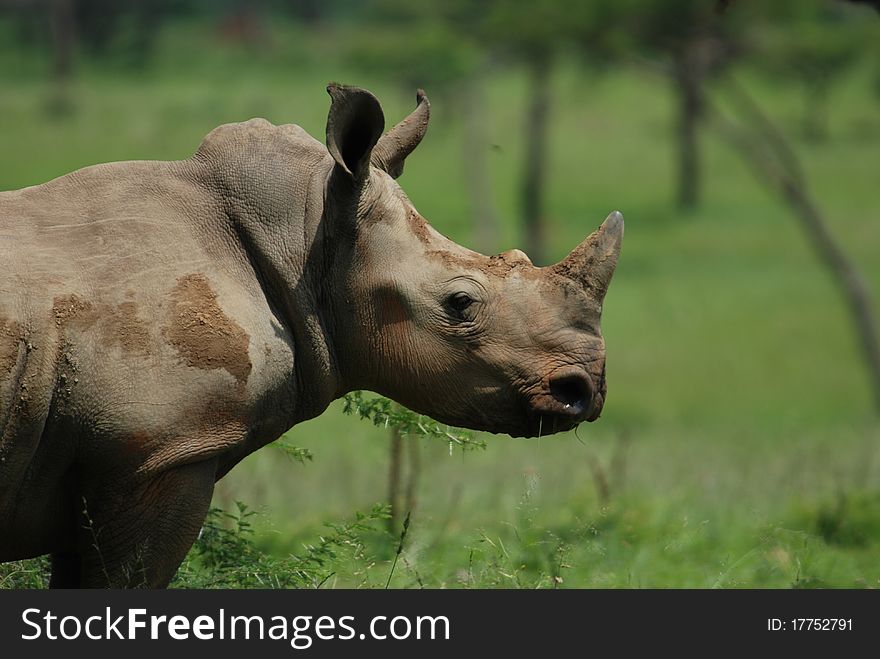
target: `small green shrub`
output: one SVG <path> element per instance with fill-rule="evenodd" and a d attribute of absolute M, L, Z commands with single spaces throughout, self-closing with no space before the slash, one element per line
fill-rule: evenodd
<path fill-rule="evenodd" d="M 485 448 L 485 442 L 476 438 L 474 432 L 441 424 L 429 418 L 406 409 L 383 397 L 365 398 L 361 390 L 345 395 L 343 413 L 351 415 L 358 415 L 361 419 L 370 421 L 376 426 L 383 426 L 387 428 L 395 428 L 404 436 L 422 436 L 447 442 L 451 451 L 456 446 L 464 449 Z"/>
<path fill-rule="evenodd" d="M 182 564 L 172 583 L 172 587 L 191 588 L 320 588 L 343 566 L 353 566 L 352 572 L 366 583 L 368 570 L 373 564 L 367 555 L 365 537 L 381 529 L 381 522 L 387 518 L 387 509 L 383 506 L 375 506 L 368 514 L 356 513 L 353 520 L 337 524 L 326 524 L 329 532 L 321 536 L 316 544 L 305 545 L 303 554 L 277 558 L 264 553 L 255 542 L 251 520 L 254 514 L 244 503 L 236 502 L 237 511 L 230 513 L 215 507 L 210 510 L 198 539 Z"/>
<path fill-rule="evenodd" d="M 813 527 L 816 533 L 828 543 L 846 547 L 865 547 L 873 543 L 880 542 L 880 492 L 859 492 L 854 494 L 839 495 L 835 501 L 822 503 L 814 513 Z"/>
<path fill-rule="evenodd" d="M 48 556 L 43 556 L 38 558 L 4 563 L 0 563 L 0 589 L 40 589 L 48 587 L 50 575 L 50 561 Z"/>

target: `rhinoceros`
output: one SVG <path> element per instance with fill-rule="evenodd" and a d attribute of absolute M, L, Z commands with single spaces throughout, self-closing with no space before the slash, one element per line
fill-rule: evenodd
<path fill-rule="evenodd" d="M 219 127 L 208 133 L 193 156 L 177 162 L 131 161 L 90 166 L 40 185 L 0 195 L 0 562 L 51 554 L 51 587 L 165 587 L 201 530 L 216 481 L 247 455 L 278 438 L 293 425 L 322 413 L 332 401 L 353 390 L 372 390 L 442 422 L 495 433 L 532 436 L 565 430 L 600 416 L 606 394 L 604 341 L 599 329 L 602 304 L 620 252 L 624 220 L 616 211 L 559 264 L 536 268 L 519 249 L 488 257 L 453 243 L 429 226 L 397 184 L 404 162 L 425 135 L 431 106 L 421 90 L 413 113 L 384 134 L 384 115 L 376 96 L 360 88 L 331 84 L 325 146 L 295 125 L 276 126 L 261 118 Z"/>

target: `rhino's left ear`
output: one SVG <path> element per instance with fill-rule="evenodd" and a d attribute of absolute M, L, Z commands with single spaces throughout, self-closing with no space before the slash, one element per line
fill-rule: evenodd
<path fill-rule="evenodd" d="M 371 162 L 374 166 L 382 169 L 395 179 L 402 175 L 405 159 L 419 144 L 426 133 L 430 116 L 430 104 L 424 91 L 419 89 L 416 96 L 417 106 L 412 113 L 382 136 L 372 153 Z"/>
<path fill-rule="evenodd" d="M 326 88 L 332 100 L 328 116 L 326 131 L 327 148 L 340 168 L 355 180 L 362 180 L 368 172 L 371 154 L 384 129 L 384 116 L 378 99 L 371 93 L 363 89 L 332 83 Z"/>

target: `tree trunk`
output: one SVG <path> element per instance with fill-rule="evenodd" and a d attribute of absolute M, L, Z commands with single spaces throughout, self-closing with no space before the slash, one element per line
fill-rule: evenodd
<path fill-rule="evenodd" d="M 805 86 L 805 102 L 803 122 L 803 134 L 805 139 L 816 142 L 823 142 L 827 140 L 829 133 L 828 122 L 828 107 L 830 92 L 829 85 L 824 81 L 815 81 Z"/>
<path fill-rule="evenodd" d="M 421 470 L 420 446 L 416 438 L 404 439 L 397 428 L 392 428 L 390 434 L 390 455 L 388 479 L 388 498 L 390 509 L 390 516 L 388 522 L 388 528 L 391 535 L 396 535 L 399 531 L 401 519 L 415 510 L 418 502 L 418 487 Z M 406 485 L 403 489 L 404 473 L 403 461 L 405 452 L 408 457 L 408 467 L 406 473 Z"/>
<path fill-rule="evenodd" d="M 870 295 L 864 280 L 853 263 L 834 238 L 819 210 L 807 191 L 789 177 L 776 182 L 787 202 L 795 212 L 814 247 L 818 256 L 828 268 L 840 289 L 850 310 L 865 357 L 876 410 L 880 414 L 880 342 L 878 342 L 878 327 L 871 308 Z"/>
<path fill-rule="evenodd" d="M 523 186 L 523 218 L 526 248 L 531 260 L 537 265 L 543 265 L 545 261 L 545 241 L 543 221 L 545 185 L 546 174 L 548 121 L 550 108 L 550 76 L 552 69 L 551 57 L 547 53 L 535 55 L 529 62 L 529 101 L 526 124 L 526 147 Z"/>
<path fill-rule="evenodd" d="M 492 192 L 487 157 L 490 147 L 482 75 L 473 75 L 462 86 L 460 96 L 464 119 L 462 152 L 463 162 L 463 170 L 470 209 L 475 228 L 475 243 L 477 250 L 489 254 L 495 253 L 499 247 L 498 242 L 499 225 L 492 198 Z"/>
<path fill-rule="evenodd" d="M 418 438 L 412 436 L 406 443 L 406 450 L 408 454 L 408 468 L 406 494 L 405 496 L 406 514 L 410 515 L 416 510 L 418 503 L 418 488 L 421 471 L 421 445 Z"/>
<path fill-rule="evenodd" d="M 390 510 L 390 515 L 388 522 L 389 531 L 392 535 L 396 534 L 399 527 L 401 502 L 401 484 L 402 462 L 403 440 L 397 428 L 392 428 L 390 435 L 390 455 L 388 479 L 388 499 Z"/>
<path fill-rule="evenodd" d="M 699 123 L 702 112 L 702 65 L 699 55 L 698 48 L 687 45 L 675 57 L 674 76 L 678 105 L 677 135 L 678 147 L 678 164 L 677 203 L 681 209 L 692 210 L 698 206 L 700 199 L 700 163 L 698 137 Z"/>
<path fill-rule="evenodd" d="M 69 95 L 69 80 L 72 73 L 75 36 L 75 27 L 74 4 L 73 0 L 52 0 L 50 8 L 49 20 L 51 29 L 53 53 L 53 71 L 54 87 L 49 104 L 49 111 L 63 113 L 69 111 L 71 106 Z"/>

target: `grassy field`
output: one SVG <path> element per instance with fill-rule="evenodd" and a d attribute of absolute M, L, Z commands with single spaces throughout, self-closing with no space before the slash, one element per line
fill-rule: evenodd
<path fill-rule="evenodd" d="M 416 506 L 392 587 L 880 587 L 880 426 L 871 407 L 867 379 L 849 318 L 832 280 L 820 266 L 790 214 L 711 131 L 704 132 L 705 200 L 698 212 L 683 214 L 674 207 L 673 100 L 666 81 L 634 69 L 591 78 L 571 66 L 556 73 L 547 215 L 551 253 L 560 258 L 615 208 L 623 211 L 628 225 L 623 254 L 605 306 L 603 325 L 608 347 L 609 398 L 602 419 L 573 433 L 530 441 L 488 436 L 486 450 L 463 453 L 436 442 L 420 440 L 422 471 Z M 390 124 L 411 109 L 413 92 L 337 64 L 328 45 L 302 48 L 306 35 L 279 32 L 270 55 L 208 45 L 210 34 L 168 31 L 154 69 L 137 75 L 85 64 L 71 85 L 72 113 L 55 117 L 45 110 L 53 93 L 41 63 L 8 50 L 0 52 L 0 190 L 34 184 L 86 165 L 109 160 L 186 157 L 213 126 L 261 115 L 276 123 L 299 123 L 317 138 L 323 135 L 328 100 L 323 87 L 332 78 L 369 87 L 381 97 Z M 301 556 L 334 532 L 323 525 L 348 522 L 386 498 L 388 432 L 343 414 L 336 403 L 323 416 L 292 429 L 286 439 L 313 452 L 314 461 L 301 466 L 271 447 L 250 456 L 218 486 L 216 502 L 227 508 L 240 499 L 253 509 L 254 548 L 273 557 Z M 870 91 L 870 70 L 860 68 L 841 85 L 832 100 L 830 141 L 805 143 L 798 135 L 802 98 L 796 89 L 771 83 L 749 68 L 736 73 L 795 142 L 814 192 L 835 233 L 863 271 L 880 310 L 880 208 L 876 191 L 880 157 L 880 100 Z M 467 245 L 474 234 L 462 173 L 462 119 L 450 97 L 432 95 L 432 125 L 424 144 L 411 156 L 401 183 L 422 213 L 442 232 Z M 514 69 L 487 82 L 493 199 L 505 223 L 496 248 L 518 246 L 517 191 L 524 139 L 525 82 Z M 397 543 L 376 519 L 338 538 L 338 546 L 322 562 L 327 586 L 385 585 Z"/>

